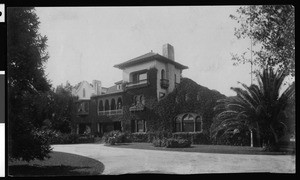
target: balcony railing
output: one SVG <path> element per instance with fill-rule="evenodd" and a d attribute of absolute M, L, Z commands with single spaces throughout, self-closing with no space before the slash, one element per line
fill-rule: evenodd
<path fill-rule="evenodd" d="M 130 88 L 135 86 L 144 85 L 148 85 L 149 81 L 148 83 L 148 79 L 142 79 L 144 80 L 140 80 L 135 82 L 129 82 L 126 86 L 126 88 Z"/>
<path fill-rule="evenodd" d="M 161 79 L 160 82 L 161 87 L 165 89 L 167 89 L 169 86 L 169 80 L 165 79 Z"/>
<path fill-rule="evenodd" d="M 115 115 L 122 115 L 123 113 L 123 109 L 118 109 L 116 110 L 110 110 L 102 111 L 98 111 L 98 115 L 104 115 L 108 116 Z"/>
<path fill-rule="evenodd" d="M 88 115 L 90 113 L 87 111 L 79 111 L 78 110 L 77 115 Z"/>

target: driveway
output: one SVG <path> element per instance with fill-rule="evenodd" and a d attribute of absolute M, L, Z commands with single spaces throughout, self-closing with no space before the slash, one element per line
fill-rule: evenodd
<path fill-rule="evenodd" d="M 53 150 L 56 151 L 76 154 L 88 157 L 98 160 L 104 164 L 105 168 L 103 174 L 110 174 L 115 175 L 115 174 L 138 173 L 156 173 L 179 174 L 190 174 L 213 173 L 230 173 L 253 172 L 289 173 L 295 173 L 295 155 L 253 155 L 231 154 L 204 153 L 188 152 L 162 151 L 137 149 L 117 148 L 106 146 L 102 144 L 74 144 L 72 145 L 53 145 Z"/>

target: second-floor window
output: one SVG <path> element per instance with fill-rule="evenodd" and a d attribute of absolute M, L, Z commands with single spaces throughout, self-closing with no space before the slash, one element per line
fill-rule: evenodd
<path fill-rule="evenodd" d="M 166 78 L 165 75 L 165 70 L 163 68 L 161 71 L 161 79 L 165 79 Z"/>
<path fill-rule="evenodd" d="M 134 95 L 133 102 L 134 105 L 141 104 L 145 105 L 145 99 L 144 95 L 136 95 L 135 97 Z"/>
<path fill-rule="evenodd" d="M 78 105 L 78 112 L 89 112 L 89 102 L 80 102 Z"/>
<path fill-rule="evenodd" d="M 147 73 L 145 72 L 143 73 L 137 73 L 132 75 L 132 82 L 136 83 L 140 81 L 146 80 L 147 78 Z"/>
<path fill-rule="evenodd" d="M 85 88 L 83 88 L 83 97 L 85 97 Z"/>

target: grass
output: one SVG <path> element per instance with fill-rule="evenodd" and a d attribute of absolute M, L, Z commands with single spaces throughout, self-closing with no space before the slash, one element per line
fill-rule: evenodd
<path fill-rule="evenodd" d="M 103 173 L 104 167 L 103 163 L 93 159 L 73 154 L 52 151 L 50 154 L 50 158 L 43 161 L 38 160 L 34 160 L 29 162 L 23 161 L 9 161 L 8 166 L 9 176 L 76 176 L 95 175 L 99 175 Z"/>
<path fill-rule="evenodd" d="M 143 149 L 152 150 L 173 151 L 188 152 L 209 153 L 213 153 L 234 154 L 252 154 L 256 155 L 260 154 L 263 155 L 281 155 L 290 154 L 287 152 L 271 152 L 263 151 L 263 149 L 259 147 L 239 146 L 219 145 L 191 145 L 191 147 L 187 148 L 173 148 L 159 147 L 155 147 L 150 143 L 120 143 L 120 144 L 109 146 L 111 147 L 122 148 Z"/>

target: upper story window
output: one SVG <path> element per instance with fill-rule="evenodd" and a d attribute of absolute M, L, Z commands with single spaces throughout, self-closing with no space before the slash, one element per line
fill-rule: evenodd
<path fill-rule="evenodd" d="M 147 73 L 145 72 L 143 73 L 136 73 L 132 75 L 132 82 L 136 83 L 140 81 L 148 79 L 147 78 Z"/>
<path fill-rule="evenodd" d="M 138 95 L 134 96 L 133 100 L 134 102 L 133 103 L 134 105 L 141 104 L 145 105 L 145 99 L 144 95 Z"/>
<path fill-rule="evenodd" d="M 103 111 L 104 109 L 103 105 L 103 101 L 101 99 L 98 103 L 98 109 L 99 111 Z"/>
<path fill-rule="evenodd" d="M 85 97 L 85 88 L 83 88 L 83 97 Z"/>
<path fill-rule="evenodd" d="M 166 79 L 165 74 L 165 70 L 163 68 L 161 71 L 161 79 Z"/>
<path fill-rule="evenodd" d="M 185 94 L 185 101 L 188 101 L 189 99 L 189 98 L 188 94 Z"/>
<path fill-rule="evenodd" d="M 174 83 L 176 84 L 177 83 L 176 78 L 177 80 L 176 74 L 174 74 Z"/>
<path fill-rule="evenodd" d="M 78 105 L 78 112 L 84 113 L 88 113 L 89 111 L 89 102 L 80 102 Z"/>
<path fill-rule="evenodd" d="M 198 91 L 197 96 L 197 101 L 201 100 L 200 99 L 200 93 Z"/>
<path fill-rule="evenodd" d="M 117 86 L 117 90 L 121 90 L 121 84 L 118 84 Z"/>

